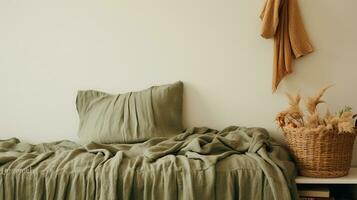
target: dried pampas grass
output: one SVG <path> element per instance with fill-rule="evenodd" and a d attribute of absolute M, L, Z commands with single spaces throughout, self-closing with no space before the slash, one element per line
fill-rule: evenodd
<path fill-rule="evenodd" d="M 324 119 L 324 125 L 325 125 L 327 129 L 332 130 L 336 127 L 338 126 L 339 118 L 338 116 L 333 116 L 329 110 L 329 108 L 326 112 Z"/>
<path fill-rule="evenodd" d="M 292 95 L 288 93 L 285 94 L 288 96 L 289 100 L 290 107 L 288 108 L 286 112 L 290 114 L 294 119 L 301 119 L 303 116 L 303 114 L 300 109 L 299 104 L 301 99 L 300 94 L 294 95 Z"/>
<path fill-rule="evenodd" d="M 306 127 L 309 128 L 317 128 L 320 124 L 320 122 L 319 113 L 315 111 L 315 112 L 307 117 Z"/>
<path fill-rule="evenodd" d="M 325 101 L 321 100 L 321 99 L 324 94 L 331 86 L 328 86 L 324 88 L 319 91 L 316 95 L 312 97 L 308 97 L 306 104 L 306 107 L 308 111 L 311 115 L 313 115 L 317 108 L 317 105 L 321 103 L 325 103 Z"/>
<path fill-rule="evenodd" d="M 339 123 L 338 124 L 338 133 L 352 133 L 354 130 L 353 123 L 351 122 L 341 122 Z"/>
<path fill-rule="evenodd" d="M 321 99 L 324 94 L 331 86 L 322 88 L 315 96 L 307 98 L 306 104 L 306 109 L 308 112 L 308 114 L 305 118 L 304 114 L 301 110 L 299 105 L 301 101 L 301 97 L 299 94 L 295 95 L 290 94 L 286 92 L 289 102 L 289 107 L 285 110 L 277 114 L 276 119 L 277 123 L 282 129 L 287 128 L 297 128 L 307 130 L 313 130 L 317 129 L 332 130 L 338 133 L 351 133 L 355 131 L 355 128 L 352 120 L 354 116 L 352 112 L 351 113 L 352 108 L 346 107 L 337 114 L 333 116 L 329 110 L 327 110 L 325 116 L 321 119 L 316 107 L 321 103 L 326 103 Z"/>
<path fill-rule="evenodd" d="M 345 112 L 343 112 L 339 118 L 338 124 L 338 129 L 339 133 L 348 132 L 353 132 L 354 126 L 353 122 L 352 121 L 353 113 L 349 111 Z"/>
<path fill-rule="evenodd" d="M 299 94 L 295 95 L 292 95 L 288 93 L 286 93 L 287 98 L 288 97 L 290 106 L 285 110 L 277 114 L 276 119 L 276 120 L 281 127 L 287 125 L 294 127 L 300 127 L 304 126 L 303 118 L 303 114 L 301 111 L 299 106 L 301 98 Z"/>

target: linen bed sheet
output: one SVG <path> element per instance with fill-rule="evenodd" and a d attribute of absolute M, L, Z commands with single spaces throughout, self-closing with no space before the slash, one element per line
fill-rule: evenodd
<path fill-rule="evenodd" d="M 249 128 L 233 126 L 220 131 L 213 130 L 208 128 L 190 128 L 181 134 L 171 138 L 153 138 L 143 143 L 131 144 L 107 144 L 89 143 L 85 147 L 67 140 L 50 143 L 45 143 L 34 145 L 21 142 L 15 138 L 0 141 L 0 200 L 21 199 L 100 199 L 104 200 L 117 199 L 224 199 L 285 199 L 299 199 L 294 181 L 296 169 L 287 152 L 270 138 L 268 132 L 261 128 Z"/>

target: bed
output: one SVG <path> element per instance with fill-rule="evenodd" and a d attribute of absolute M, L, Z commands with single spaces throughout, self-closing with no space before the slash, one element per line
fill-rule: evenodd
<path fill-rule="evenodd" d="M 171 138 L 153 138 L 143 143 L 129 144 L 108 144 L 90 143 L 84 146 L 66 140 L 57 142 L 34 145 L 21 142 L 15 138 L 0 141 L 0 200 L 17 199 L 100 199 L 104 200 L 115 199 L 258 199 L 297 199 L 296 187 L 294 183 L 295 168 L 286 151 L 272 140 L 264 129 L 258 128 L 229 127 L 220 132 L 206 128 L 194 128 L 186 130 L 181 134 Z"/>
<path fill-rule="evenodd" d="M 296 169 L 287 152 L 269 136 L 268 132 L 262 128 L 250 128 L 231 126 L 219 131 L 204 127 L 183 129 L 182 122 L 182 97 L 183 85 L 181 81 L 173 84 L 152 87 L 142 91 L 115 95 L 93 90 L 77 92 L 76 105 L 80 120 L 78 133 L 79 143 L 66 140 L 50 143 L 30 144 L 15 138 L 0 140 L 0 200 L 20 199 L 68 199 L 72 200 L 151 199 L 159 200 L 214 199 L 281 199 L 286 200 L 299 198 L 294 181 Z"/>

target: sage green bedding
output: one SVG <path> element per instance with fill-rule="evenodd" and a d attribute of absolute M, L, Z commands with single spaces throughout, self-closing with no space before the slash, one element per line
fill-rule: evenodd
<path fill-rule="evenodd" d="M 257 128 L 229 127 L 220 132 L 206 128 L 193 128 L 169 139 L 156 137 L 142 143 L 132 144 L 108 144 L 90 143 L 84 146 L 68 141 L 63 141 L 33 145 L 21 142 L 15 138 L 0 141 L 0 199 L 71 199 L 75 200 L 86 199 L 99 199 L 103 200 L 118 199 L 223 199 L 227 200 L 232 199 L 297 199 L 296 185 L 294 184 L 295 168 L 286 151 L 271 139 L 265 129 Z"/>
<path fill-rule="evenodd" d="M 78 91 L 76 101 L 76 105 L 80 120 L 78 135 L 82 144 L 86 144 L 91 142 L 106 143 L 132 143 L 141 142 L 153 137 L 168 137 L 176 135 L 183 131 L 182 124 L 183 83 L 179 81 L 175 83 L 157 86 L 153 86 L 147 89 L 140 91 L 114 95 L 99 91 L 92 90 Z"/>

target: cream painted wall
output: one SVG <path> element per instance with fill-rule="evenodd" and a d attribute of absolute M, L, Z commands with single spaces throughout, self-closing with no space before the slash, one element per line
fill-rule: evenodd
<path fill-rule="evenodd" d="M 184 114 L 186 126 L 207 126 L 220 129 L 229 125 L 262 126 L 270 130 L 273 135 L 279 138 L 280 134 L 274 123 L 274 115 L 287 105 L 283 92 L 301 90 L 303 94 L 310 94 L 323 86 L 333 83 L 335 87 L 330 90 L 326 96 L 332 111 L 347 105 L 354 106 L 357 113 L 357 96 L 355 88 L 357 84 L 357 47 L 357 15 L 355 11 L 357 1 L 351 0 L 338 1 L 334 0 L 300 0 L 303 15 L 308 32 L 316 49 L 314 53 L 296 62 L 295 73 L 284 81 L 277 94 L 271 95 L 272 40 L 263 40 L 259 35 L 260 23 L 258 16 L 264 0 L 119 0 L 115 1 L 73 0 L 58 1 L 40 0 L 0 0 L 0 88 L 1 92 L 0 107 L 0 138 L 16 137 L 31 142 L 40 142 L 64 139 L 77 140 L 76 134 L 78 119 L 74 104 L 77 90 L 90 88 L 113 92 L 123 92 L 145 88 L 151 85 L 166 83 L 181 80 L 185 82 L 185 99 Z M 357 147 L 354 162 L 357 163 Z"/>

